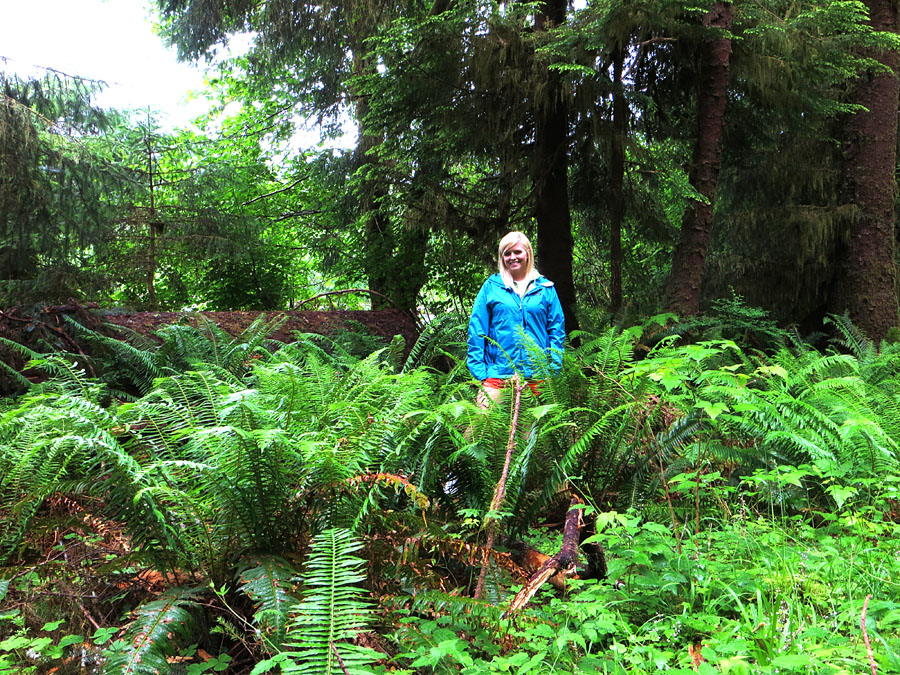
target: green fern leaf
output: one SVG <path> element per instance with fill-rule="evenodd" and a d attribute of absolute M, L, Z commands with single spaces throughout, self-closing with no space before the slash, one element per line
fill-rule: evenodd
<path fill-rule="evenodd" d="M 366 666 L 383 656 L 373 650 L 354 645 L 350 641 L 366 628 L 371 609 L 363 598 L 363 591 L 357 584 L 364 580 L 363 569 L 366 561 L 352 555 L 362 545 L 353 538 L 348 530 L 328 529 L 315 538 L 307 565 L 304 580 L 306 595 L 297 608 L 296 615 L 290 625 L 286 641 L 293 649 L 290 661 L 282 666 L 285 673 L 314 673 L 318 675 L 340 675 L 343 671 L 335 655 L 339 653 L 342 663 L 350 673 L 367 673 Z"/>
<path fill-rule="evenodd" d="M 137 675 L 169 672 L 169 665 L 166 658 L 176 653 L 175 637 L 186 639 L 190 636 L 194 622 L 189 610 L 195 605 L 194 599 L 203 589 L 189 588 L 174 588 L 165 592 L 156 600 L 138 607 L 134 612 L 135 618 L 128 628 L 124 638 L 128 645 L 127 649 L 110 657 L 104 665 L 104 672 L 110 675 Z"/>
<path fill-rule="evenodd" d="M 239 578 L 242 584 L 240 588 L 255 604 L 254 621 L 259 629 L 267 651 L 271 653 L 278 653 L 282 648 L 290 614 L 297 605 L 299 600 L 290 593 L 293 585 L 292 580 L 296 575 L 296 570 L 283 559 L 275 556 L 266 556 L 254 561 L 252 566 L 240 573 Z"/>

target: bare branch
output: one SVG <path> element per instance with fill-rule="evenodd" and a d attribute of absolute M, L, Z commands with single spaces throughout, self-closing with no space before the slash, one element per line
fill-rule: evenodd
<path fill-rule="evenodd" d="M 308 178 L 308 175 L 298 179 L 293 183 L 287 186 L 265 194 L 256 197 L 242 204 L 244 207 L 255 202 L 283 192 L 289 191 Z"/>

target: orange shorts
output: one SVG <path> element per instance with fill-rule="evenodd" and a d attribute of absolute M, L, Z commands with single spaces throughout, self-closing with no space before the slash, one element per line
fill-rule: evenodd
<path fill-rule="evenodd" d="M 482 383 L 482 387 L 493 389 L 502 389 L 507 387 L 511 384 L 511 380 L 496 378 L 487 378 Z M 532 381 L 527 381 L 526 383 L 536 397 L 540 395 L 539 385 L 543 384 L 543 380 L 534 380 Z"/>

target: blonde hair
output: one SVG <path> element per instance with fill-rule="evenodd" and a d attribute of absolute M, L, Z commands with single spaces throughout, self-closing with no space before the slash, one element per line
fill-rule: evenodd
<path fill-rule="evenodd" d="M 526 235 L 519 231 L 513 231 L 508 233 L 500 240 L 498 248 L 498 271 L 505 285 L 509 287 L 513 287 L 513 279 L 503 262 L 503 255 L 505 251 L 513 245 L 518 243 L 522 245 L 525 250 L 527 255 L 525 280 L 530 280 L 535 279 L 539 276 L 539 272 L 535 266 L 533 249 L 530 241 Z"/>

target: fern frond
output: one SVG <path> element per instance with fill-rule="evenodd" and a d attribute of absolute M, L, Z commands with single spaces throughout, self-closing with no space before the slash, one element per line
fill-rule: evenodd
<path fill-rule="evenodd" d="M 876 346 L 865 334 L 861 329 L 854 324 L 848 315 L 828 315 L 823 322 L 833 324 L 841 336 L 832 339 L 833 342 L 849 350 L 858 360 L 864 360 L 873 356 L 876 350 Z"/>
<path fill-rule="evenodd" d="M 126 341 L 110 337 L 89 329 L 66 314 L 65 318 L 68 323 L 85 341 L 110 353 L 113 364 L 105 368 L 106 379 L 120 382 L 124 379 L 131 380 L 141 393 L 147 393 L 152 386 L 154 380 L 162 376 L 164 372 L 158 361 L 158 353 L 156 345 L 151 344 L 144 338 L 136 345 Z"/>
<path fill-rule="evenodd" d="M 124 638 L 128 648 L 110 657 L 104 665 L 104 672 L 110 675 L 138 675 L 170 672 L 167 657 L 177 653 L 175 639 L 179 637 L 187 641 L 193 629 L 194 620 L 189 610 L 195 606 L 195 599 L 203 589 L 189 588 L 174 588 L 166 591 L 156 600 L 140 606 L 133 612 L 134 618 L 127 628 Z"/>
<path fill-rule="evenodd" d="M 283 664 L 283 671 L 289 673 L 314 673 L 324 675 L 339 675 L 343 672 L 336 660 L 335 651 L 339 653 L 344 664 L 350 672 L 358 671 L 383 656 L 372 650 L 355 645 L 349 642 L 366 629 L 371 610 L 363 598 L 365 592 L 357 585 L 365 579 L 362 572 L 366 562 L 352 554 L 361 548 L 361 544 L 353 538 L 348 530 L 330 529 L 321 533 L 314 539 L 303 579 L 305 594 L 289 627 L 285 643 L 292 648 L 290 661 Z"/>
<path fill-rule="evenodd" d="M 0 542 L 0 557 L 6 557 L 20 541 L 32 518 L 47 497 L 58 490 L 62 480 L 88 475 L 97 457 L 118 443 L 109 430 L 114 426 L 114 414 L 93 402 L 67 393 L 48 392 L 29 395 L 19 401 L 19 406 L 4 412 L 0 419 Z"/>
<path fill-rule="evenodd" d="M 440 356 L 451 362 L 463 362 L 467 340 L 466 329 L 468 318 L 459 314 L 451 312 L 435 318 L 425 326 L 409 353 L 405 362 L 402 367 L 401 372 L 409 372 L 418 368 L 431 366 Z"/>
<path fill-rule="evenodd" d="M 34 351 L 18 343 L 5 338 L 0 337 L 0 345 L 4 345 L 9 348 L 21 354 L 30 360 L 41 359 L 44 355 Z M 5 372 L 16 382 L 26 389 L 30 388 L 32 384 L 23 374 L 4 361 L 0 359 L 0 370 Z"/>
<path fill-rule="evenodd" d="M 51 379 L 41 384 L 40 389 L 63 392 L 97 401 L 102 394 L 102 389 L 95 381 L 91 383 L 84 368 L 80 366 L 79 362 L 69 355 L 64 356 L 60 354 L 47 354 L 29 362 L 26 367 L 39 369 L 51 374 Z"/>
<path fill-rule="evenodd" d="M 250 566 L 238 574 L 241 585 L 240 590 L 248 596 L 254 604 L 255 610 L 253 619 L 262 637 L 266 651 L 273 653 L 281 652 L 290 614 L 298 604 L 298 599 L 292 594 L 293 580 L 298 572 L 282 558 L 275 556 L 265 556 L 250 562 Z"/>

